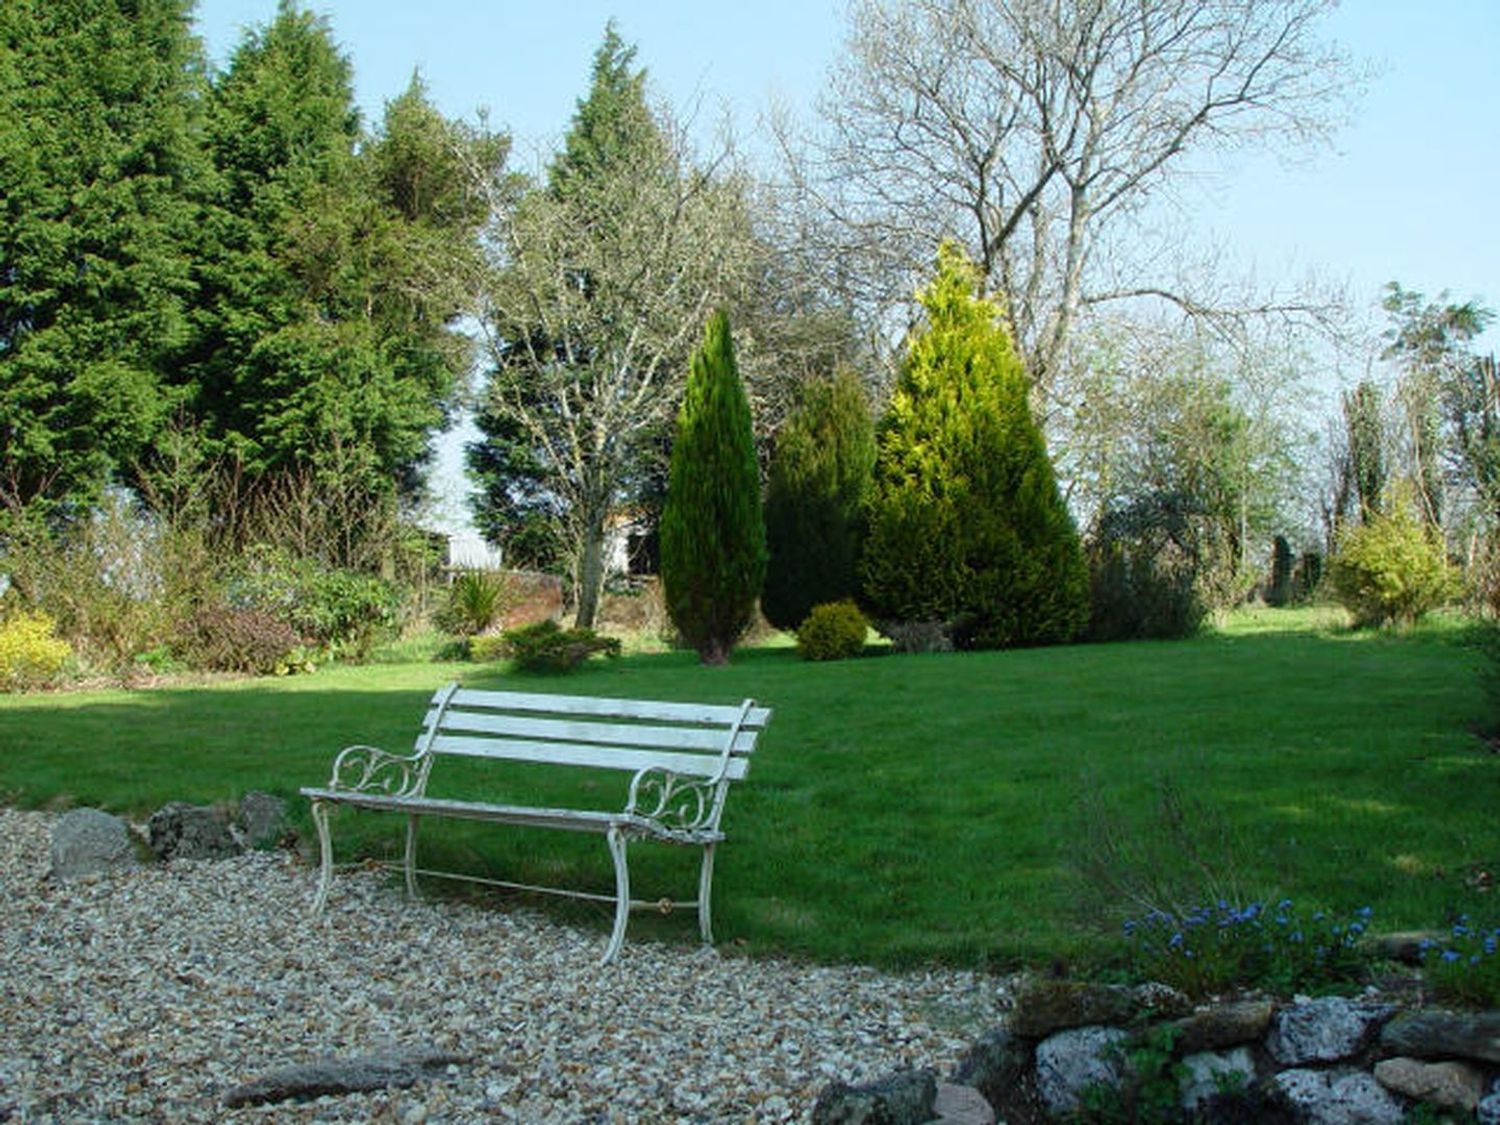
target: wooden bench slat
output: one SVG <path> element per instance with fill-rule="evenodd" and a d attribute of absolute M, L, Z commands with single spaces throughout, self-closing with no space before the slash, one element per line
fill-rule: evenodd
<path fill-rule="evenodd" d="M 741 710 L 739 706 L 672 702 L 617 698 L 489 691 L 474 689 L 461 689 L 454 694 L 449 703 L 450 708 L 487 708 L 505 711 L 521 711 L 573 715 L 594 715 L 624 718 L 653 719 L 689 724 L 693 723 L 725 726 L 738 720 Z M 771 713 L 769 708 L 753 706 L 746 715 L 745 727 L 758 730 L 768 723 Z"/>
<path fill-rule="evenodd" d="M 700 750 L 718 757 L 723 751 L 727 728 L 667 727 L 651 725 L 535 718 L 495 712 L 477 712 L 451 707 L 442 716 L 441 729 L 556 743 L 596 744 L 669 750 Z M 743 731 L 736 736 L 733 753 L 748 754 L 754 749 L 755 732 Z M 434 717 L 430 715 L 425 726 L 429 730 Z"/>
<path fill-rule="evenodd" d="M 392 797 L 374 793 L 367 794 L 328 789 L 302 788 L 300 794 L 310 799 L 328 800 L 374 811 L 392 811 L 418 815 L 431 815 L 515 825 L 603 834 L 614 828 L 651 833 L 655 826 L 648 818 L 613 812 L 493 804 L 442 798 Z M 716 831 L 701 831 L 689 834 L 694 841 L 723 840 L 722 834 Z"/>
<path fill-rule="evenodd" d="M 658 751 L 621 749 L 576 743 L 518 739 L 501 739 L 439 734 L 430 743 L 431 752 L 521 762 L 602 768 L 633 773 L 644 769 L 659 768 L 690 776 L 706 778 L 717 774 L 720 767 L 719 757 Z M 748 763 L 744 757 L 732 757 L 725 768 L 725 776 L 730 780 L 742 780 L 748 773 Z"/>

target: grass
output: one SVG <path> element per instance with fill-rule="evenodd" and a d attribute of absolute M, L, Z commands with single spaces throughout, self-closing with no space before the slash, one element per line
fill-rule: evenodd
<path fill-rule="evenodd" d="M 0 698 L 0 799 L 27 806 L 90 804 L 142 816 L 169 800 L 218 801 L 258 787 L 287 796 L 324 778 L 334 750 L 353 741 L 405 748 L 430 691 L 455 675 L 470 685 L 727 702 L 751 695 L 777 710 L 748 779 L 730 798 L 716 880 L 715 924 L 721 943 L 751 951 L 893 966 L 938 963 L 994 968 L 1059 961 L 1105 965 L 1123 954 L 1118 927 L 1143 888 L 1218 891 L 1346 913 L 1370 905 L 1375 929 L 1441 928 L 1465 913 L 1483 921 L 1496 913 L 1479 874 L 1500 868 L 1500 759 L 1472 730 L 1487 719 L 1479 653 L 1452 622 L 1398 634 L 1351 633 L 1323 615 L 1279 610 L 1238 618 L 1195 640 L 804 663 L 786 646 L 740 651 L 728 668 L 702 669 L 688 653 L 637 654 L 562 678 L 516 676 L 478 665 L 385 663 L 281 680 L 226 681 L 192 687 Z M 610 865 L 597 839 L 433 821 L 423 835 L 442 859 L 474 871 L 611 889 Z M 644 897 L 692 891 L 691 856 L 641 843 L 631 863 Z M 342 812 L 337 839 L 345 852 L 393 855 L 400 829 L 396 819 Z M 688 918 L 632 924 L 675 941 L 693 940 Z M 458 777 L 451 782 L 478 795 L 504 793 L 496 776 Z M 597 781 L 569 782 L 579 801 L 607 800 Z M 606 909 L 568 907 L 606 929 Z"/>

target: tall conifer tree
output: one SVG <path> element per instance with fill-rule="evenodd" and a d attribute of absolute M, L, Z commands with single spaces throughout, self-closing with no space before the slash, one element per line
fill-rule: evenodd
<path fill-rule="evenodd" d="M 197 142 L 204 61 L 191 29 L 188 0 L 5 0 L 0 5 L 0 502 L 17 507 L 40 499 L 85 504 L 113 473 L 151 443 L 171 410 L 163 376 L 174 368 L 191 336 L 185 304 L 192 287 L 190 267 L 204 168 Z"/>
<path fill-rule="evenodd" d="M 661 575 L 667 608 L 678 631 L 708 665 L 726 662 L 730 649 L 752 621 L 765 569 L 765 532 L 749 404 L 737 370 L 727 315 L 720 310 L 710 317 L 701 347 L 695 352 L 679 415 L 661 524 Z"/>
<path fill-rule="evenodd" d="M 765 505 L 768 563 L 762 599 L 762 611 L 772 624 L 787 631 L 797 628 L 815 605 L 858 596 L 858 568 L 867 500 L 875 458 L 875 435 L 869 402 L 856 376 L 846 369 L 831 379 L 815 379 L 803 384 L 800 400 L 778 433 L 769 471 Z"/>
<path fill-rule="evenodd" d="M 977 296 L 977 272 L 959 248 L 947 243 L 939 251 L 936 276 L 918 296 L 926 318 L 909 339 L 899 382 L 880 430 L 870 526 L 862 567 L 866 600 L 878 621 L 942 623 L 958 647 L 988 648 L 1061 642 L 1076 637 L 1088 619 L 1088 577 L 1076 529 L 1061 497 L 1029 399 L 1030 382 L 993 301 Z"/>
<path fill-rule="evenodd" d="M 372 135 L 363 131 L 353 97 L 353 72 L 324 20 L 285 0 L 272 23 L 247 35 L 213 86 L 207 137 L 219 180 L 202 259 L 201 348 L 188 373 L 193 414 L 212 452 L 235 460 L 250 485 L 285 475 L 313 475 L 321 488 L 374 497 L 417 494 L 432 432 L 446 421 L 458 380 L 471 366 L 472 345 L 454 324 L 476 305 L 482 263 L 477 237 L 508 146 L 507 138 L 446 119 L 433 107 L 419 78 L 390 103 Z"/>

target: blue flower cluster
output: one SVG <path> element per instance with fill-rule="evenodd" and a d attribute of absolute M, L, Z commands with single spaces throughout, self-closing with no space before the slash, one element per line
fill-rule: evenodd
<path fill-rule="evenodd" d="M 1140 972 L 1198 995 L 1238 987 L 1260 987 L 1284 990 L 1328 987 L 1360 979 L 1364 971 L 1364 956 L 1359 947 L 1373 910 L 1363 906 L 1345 921 L 1318 910 L 1304 921 L 1289 898 L 1272 904 L 1256 901 L 1244 905 L 1222 900 L 1181 911 L 1155 910 L 1124 923 L 1124 935 Z"/>
<path fill-rule="evenodd" d="M 1464 914 L 1451 929 L 1447 938 L 1441 941 L 1426 939 L 1421 944 L 1424 961 L 1438 990 L 1450 999 L 1485 1006 L 1500 1004 L 1500 927 L 1489 929 L 1475 924 Z"/>

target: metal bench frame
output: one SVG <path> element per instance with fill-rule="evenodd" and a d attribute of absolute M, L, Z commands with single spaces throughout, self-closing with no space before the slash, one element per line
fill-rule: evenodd
<path fill-rule="evenodd" d="M 772 712 L 748 699 L 735 706 L 463 689 L 453 682 L 433 695 L 413 753 L 404 757 L 365 744 L 347 747 L 335 757 L 328 786 L 303 788 L 319 835 L 321 869 L 313 913 L 323 911 L 334 867 L 329 821 L 331 810 L 340 805 L 403 813 L 408 817 L 402 865 L 408 894 L 416 896 L 418 874 L 615 904 L 614 928 L 601 963 L 611 962 L 621 950 L 631 909 L 697 907 L 702 941 L 712 943 L 711 892 L 715 847 L 724 839 L 719 823 L 730 785 L 746 776 L 749 757 Z M 610 896 L 555 887 L 532 886 L 416 866 L 418 823 L 426 815 L 603 834 L 614 864 L 616 893 Z M 428 783 L 436 760 L 448 755 L 631 772 L 627 801 L 622 811 L 532 807 L 427 796 Z M 631 900 L 627 847 L 635 838 L 703 848 L 697 900 L 677 904 Z"/>

